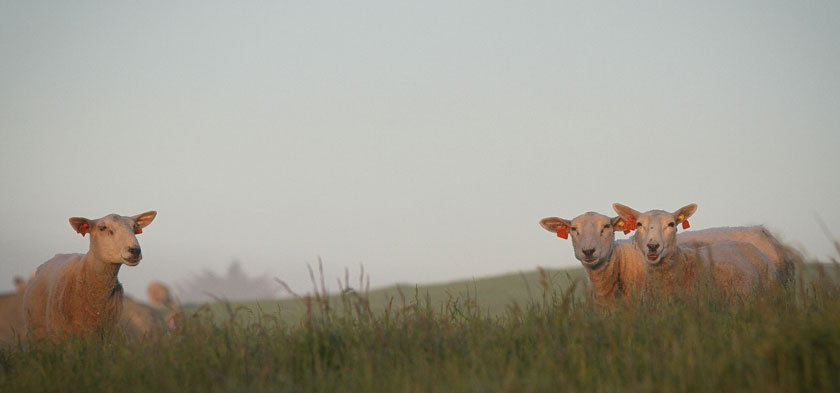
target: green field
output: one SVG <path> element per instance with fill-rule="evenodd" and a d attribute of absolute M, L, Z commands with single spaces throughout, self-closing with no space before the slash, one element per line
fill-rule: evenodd
<path fill-rule="evenodd" d="M 690 294 L 678 299 L 647 298 L 606 308 L 585 302 L 574 280 L 582 271 L 560 272 L 531 273 L 427 287 L 388 288 L 364 294 L 348 291 L 339 297 L 253 302 L 249 311 L 244 304 L 216 304 L 186 309 L 180 329 L 140 339 L 91 340 L 18 345 L 14 348 L 0 350 L 0 392 L 78 392 L 101 391 L 157 392 L 584 392 L 791 392 L 840 391 L 840 271 L 831 265 L 812 265 L 801 269 L 796 283 L 785 291 L 766 289 L 751 298 L 733 302 L 707 293 Z"/>

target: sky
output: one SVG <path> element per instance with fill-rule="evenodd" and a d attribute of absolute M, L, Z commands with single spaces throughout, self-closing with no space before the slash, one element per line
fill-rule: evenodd
<path fill-rule="evenodd" d="M 0 1 L 0 217 L 0 291 L 11 291 L 13 275 L 26 275 L 56 253 L 86 252 L 89 242 L 72 231 L 67 218 L 158 211 L 157 219 L 138 237 L 145 257 L 139 266 L 122 268 L 119 277 L 128 294 L 144 298 L 146 284 L 158 279 L 172 286 L 208 270 L 222 274 L 235 259 L 248 274 L 282 278 L 297 292 L 310 289 L 308 267 L 322 258 L 328 284 L 363 265 L 374 287 L 398 282 L 430 283 L 529 270 L 578 266 L 570 244 L 544 231 L 537 222 L 548 215 L 571 218 L 590 210 L 612 215 L 611 203 L 620 202 L 641 211 L 699 204 L 691 228 L 761 224 L 814 258 L 838 257 L 816 217 L 839 236 L 840 166 L 840 3 L 833 1 L 795 2 L 768 1 L 649 2 L 369 1 L 347 2 L 74 2 Z"/>

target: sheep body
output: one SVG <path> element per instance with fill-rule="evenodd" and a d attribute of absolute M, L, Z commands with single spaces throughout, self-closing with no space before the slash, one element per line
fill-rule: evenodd
<path fill-rule="evenodd" d="M 96 332 L 103 334 L 112 334 L 121 316 L 123 304 L 123 287 L 116 279 L 120 265 L 114 265 L 92 260 L 84 254 L 59 254 L 40 266 L 27 288 L 23 298 L 25 327 L 30 338 L 37 339 L 49 336 L 54 337 L 64 334 L 87 335 Z"/>
<path fill-rule="evenodd" d="M 677 235 L 677 244 L 695 247 L 708 245 L 719 242 L 730 241 L 737 241 L 752 244 L 769 258 L 751 258 L 750 261 L 762 276 L 777 280 L 785 285 L 793 278 L 795 271 L 794 261 L 797 257 L 796 253 L 789 248 L 784 246 L 762 226 L 753 226 L 749 227 L 722 227 L 693 231 L 684 232 Z"/>
<path fill-rule="evenodd" d="M 742 242 L 728 241 L 715 243 L 699 247 L 686 247 L 678 246 L 673 255 L 656 265 L 648 265 L 647 273 L 650 284 L 667 296 L 679 295 L 683 293 L 695 291 L 704 283 L 704 279 L 710 279 L 714 289 L 728 296 L 746 296 L 753 292 L 760 281 L 761 274 L 749 260 L 754 259 L 763 259 L 769 262 L 768 257 L 751 244 Z"/>

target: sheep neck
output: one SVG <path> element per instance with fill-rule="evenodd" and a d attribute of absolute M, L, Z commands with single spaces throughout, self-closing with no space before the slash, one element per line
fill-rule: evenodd
<path fill-rule="evenodd" d="M 693 264 L 689 263 L 683 250 L 679 247 L 675 247 L 674 252 L 669 256 L 656 265 L 647 264 L 647 271 L 657 285 L 661 286 L 661 290 L 671 292 L 677 289 L 688 289 L 694 280 L 695 273 Z"/>
<path fill-rule="evenodd" d="M 617 260 L 613 245 L 610 249 L 608 257 L 604 260 L 592 267 L 584 265 L 587 274 L 591 283 L 595 296 L 600 300 L 604 300 L 608 301 L 615 297 L 617 293 L 621 293 L 620 276 L 620 267 Z"/>
<path fill-rule="evenodd" d="M 82 293 L 79 293 L 81 300 L 92 307 L 94 311 L 102 312 L 113 300 L 114 296 L 120 295 L 122 289 L 117 277 L 122 264 L 103 262 L 90 252 L 83 257 L 81 268 L 81 273 L 78 279 Z"/>

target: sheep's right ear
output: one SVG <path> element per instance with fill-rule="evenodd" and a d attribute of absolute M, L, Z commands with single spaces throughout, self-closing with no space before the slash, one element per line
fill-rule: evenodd
<path fill-rule="evenodd" d="M 548 231 L 553 233 L 557 233 L 558 228 L 564 225 L 568 228 L 571 226 L 571 221 L 556 217 L 547 217 L 549 218 L 544 218 L 540 221 L 540 225 Z"/>
<path fill-rule="evenodd" d="M 623 205 L 619 203 L 614 203 L 613 206 L 614 211 L 619 215 L 619 217 L 625 220 L 630 220 L 630 217 L 633 217 L 634 220 L 639 218 L 641 213 L 627 206 Z"/>
<path fill-rule="evenodd" d="M 90 230 L 91 224 L 91 220 L 85 218 L 79 217 L 73 217 L 69 219 L 70 224 L 78 234 L 79 233 L 84 237 Z"/>

